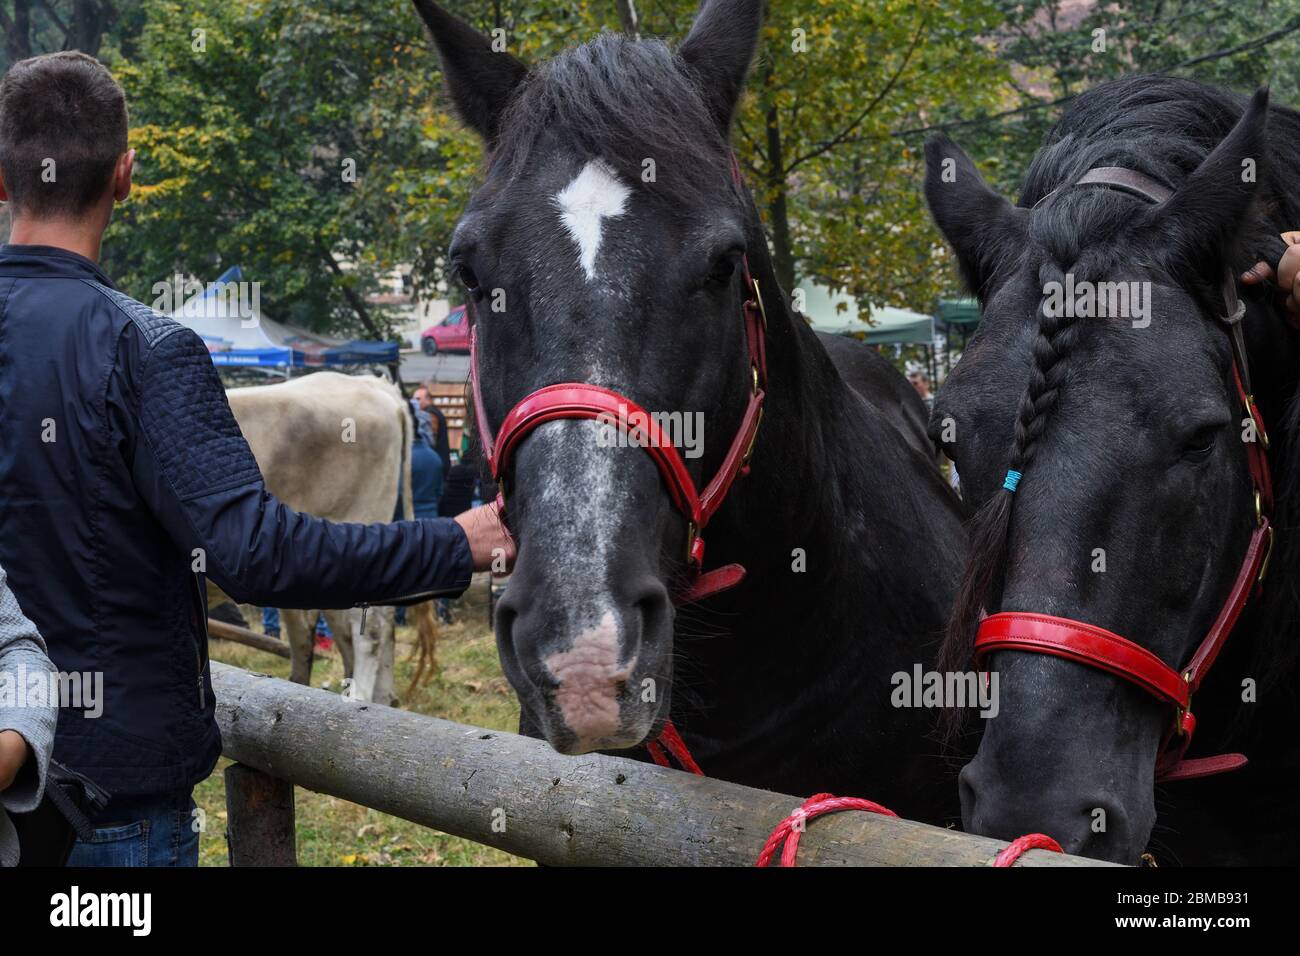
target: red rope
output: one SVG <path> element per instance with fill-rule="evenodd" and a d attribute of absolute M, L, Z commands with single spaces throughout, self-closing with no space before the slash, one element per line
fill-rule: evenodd
<path fill-rule="evenodd" d="M 704 776 L 703 771 L 695 761 L 672 721 L 668 720 L 664 725 L 658 738 L 646 744 L 652 758 L 658 765 L 671 768 L 672 765 L 664 751 L 666 749 L 675 758 L 682 769 L 693 774 Z"/>
<path fill-rule="evenodd" d="M 784 842 L 780 863 L 781 867 L 793 867 L 805 822 L 825 814 L 848 810 L 856 810 L 898 817 L 892 810 L 866 799 L 850 797 L 836 797 L 828 793 L 820 793 L 808 798 L 801 807 L 783 821 L 773 830 L 756 862 L 757 867 L 768 866 L 777 848 Z"/>
<path fill-rule="evenodd" d="M 1019 837 L 1010 844 L 997 855 L 992 863 L 992 867 L 1012 867 L 1022 854 L 1032 849 L 1041 849 L 1059 853 L 1064 852 L 1060 845 L 1052 837 L 1039 833 L 1035 833 Z"/>
<path fill-rule="evenodd" d="M 794 868 L 800 838 L 806 827 L 806 822 L 825 814 L 848 810 L 855 810 L 897 817 L 895 812 L 870 800 L 852 797 L 836 797 L 829 793 L 820 793 L 812 796 L 773 830 L 756 862 L 756 867 L 767 867 L 776 851 L 783 843 L 780 866 Z M 670 753 L 684 771 L 704 776 L 672 721 L 667 720 L 658 738 L 645 744 L 655 764 L 671 769 Z M 1060 853 L 1065 852 L 1054 839 L 1044 834 L 1036 833 L 1017 838 L 995 857 L 992 867 L 1012 867 L 1025 852 L 1032 849 L 1042 849 Z"/>

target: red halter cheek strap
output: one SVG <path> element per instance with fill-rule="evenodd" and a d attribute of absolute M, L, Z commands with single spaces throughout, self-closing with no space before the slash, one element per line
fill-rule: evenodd
<path fill-rule="evenodd" d="M 1191 709 L 1193 697 L 1236 624 L 1247 603 L 1262 585 L 1275 535 L 1269 519 L 1273 503 L 1267 433 L 1250 388 L 1249 370 L 1241 324 L 1246 309 L 1237 297 L 1234 277 L 1229 274 L 1222 287 L 1233 350 L 1232 376 L 1237 396 L 1253 426 L 1254 434 L 1246 444 L 1248 466 L 1254 488 L 1254 515 L 1256 524 L 1231 591 L 1213 623 L 1187 664 L 1176 671 L 1144 647 L 1105 629 L 1063 617 L 1025 612 L 1006 612 L 989 615 L 980 624 L 975 642 L 976 665 L 981 667 L 990 654 L 1001 651 L 1029 652 L 1058 657 L 1105 671 L 1131 683 L 1174 709 L 1174 719 L 1161 745 L 1156 766 L 1157 783 L 1196 778 L 1236 769 L 1248 762 L 1244 754 L 1227 754 L 1190 760 L 1183 759 L 1197 724 Z M 1105 168 L 1091 171 L 1075 185 L 1103 185 L 1138 194 L 1157 203 L 1171 192 L 1131 170 Z"/>

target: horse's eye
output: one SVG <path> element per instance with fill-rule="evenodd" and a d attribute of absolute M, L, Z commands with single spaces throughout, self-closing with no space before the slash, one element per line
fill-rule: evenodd
<path fill-rule="evenodd" d="M 707 282 L 716 285 L 723 285 L 729 282 L 735 273 L 737 258 L 736 254 L 730 252 L 715 259 L 707 276 Z"/>
<path fill-rule="evenodd" d="M 454 268 L 455 274 L 457 278 L 463 285 L 468 292 L 475 293 L 479 290 L 479 281 L 477 275 L 468 267 L 462 264 L 457 264 Z"/>
<path fill-rule="evenodd" d="M 1184 448 L 1182 456 L 1187 461 L 1197 462 L 1206 460 L 1212 452 L 1221 429 L 1217 426 L 1200 429 L 1191 436 Z"/>

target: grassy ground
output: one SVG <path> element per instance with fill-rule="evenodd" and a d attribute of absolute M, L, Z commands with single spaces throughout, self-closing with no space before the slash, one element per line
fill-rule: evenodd
<path fill-rule="evenodd" d="M 296 787 L 297 850 L 300 865 L 323 866 L 530 865 L 526 861 L 475 843 L 454 837 L 334 798 Z M 438 651 L 439 671 L 428 685 L 406 693 L 413 669 L 414 630 L 409 626 L 399 627 L 395 686 L 405 709 L 492 729 L 516 731 L 519 713 L 517 699 L 500 671 L 494 640 L 487 622 L 486 581 L 478 581 L 453 609 L 457 623 L 440 628 Z M 196 789 L 195 799 L 210 821 L 201 836 L 200 865 L 227 866 L 225 835 L 225 798 L 222 771 L 229 762 L 223 758 L 214 774 Z M 289 661 L 232 642 L 212 641 L 211 652 L 215 660 L 283 678 L 288 677 Z M 317 651 L 312 676 L 313 686 L 339 691 L 343 674 L 337 650 Z M 244 608 L 251 625 L 260 632 L 260 617 L 254 609 Z"/>

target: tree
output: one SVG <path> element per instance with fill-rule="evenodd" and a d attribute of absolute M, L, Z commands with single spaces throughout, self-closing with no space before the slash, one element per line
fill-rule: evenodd
<path fill-rule="evenodd" d="M 134 7 L 137 0 L 7 0 L 0 8 L 0 30 L 5 34 L 4 62 L 0 64 L 0 70 L 5 70 L 16 61 L 36 54 L 66 50 L 79 50 L 94 56 L 99 55 L 105 35 L 116 22 L 122 7 Z"/>
<path fill-rule="evenodd" d="M 414 112 L 393 108 L 393 103 L 412 97 L 409 38 L 416 36 L 407 9 L 355 0 L 325 0 L 305 6 L 284 0 L 196 0 L 185 4 L 148 0 L 136 56 L 113 64 L 133 109 L 132 143 L 139 151 L 139 188 L 112 228 L 106 247 L 111 265 L 139 296 L 177 272 L 209 276 L 236 262 L 261 286 L 262 303 L 269 310 L 309 327 L 387 337 L 387 318 L 366 304 L 366 295 L 392 263 L 377 255 L 373 239 L 394 214 L 400 199 L 387 190 L 384 171 L 391 155 L 412 161 L 419 153 L 419 129 Z"/>
<path fill-rule="evenodd" d="M 1271 84 L 1274 102 L 1296 105 L 1300 100 L 1300 0 L 1130 0 L 1109 5 L 1082 0 L 995 0 L 1003 14 L 1002 25 L 994 35 L 1000 55 L 1010 68 L 1009 89 L 1014 101 L 1002 111 L 983 117 L 970 108 L 953 131 L 974 156 L 979 156 L 999 187 L 1012 193 L 1041 139 L 1074 95 L 1102 81 L 1134 73 L 1169 71 L 1247 92 L 1264 83 Z"/>

